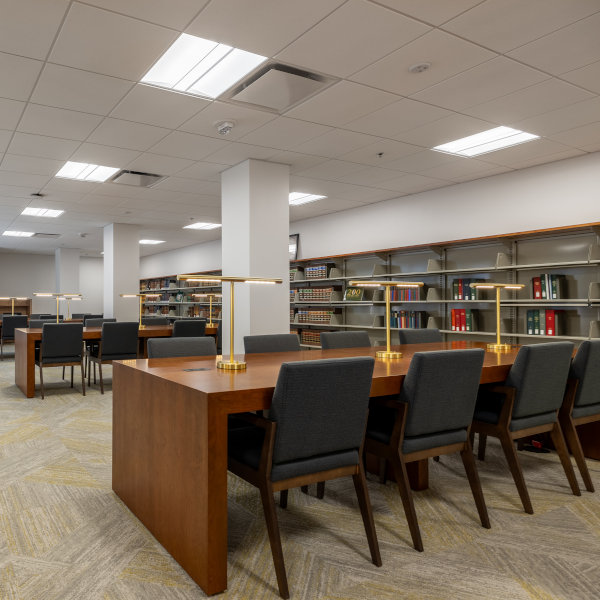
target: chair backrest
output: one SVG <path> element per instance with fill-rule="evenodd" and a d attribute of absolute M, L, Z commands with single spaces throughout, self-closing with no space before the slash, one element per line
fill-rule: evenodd
<path fill-rule="evenodd" d="M 574 406 L 578 407 L 600 403 L 600 340 L 587 340 L 582 342 L 572 362 L 569 376 L 578 380 L 578 386 L 576 392 Z"/>
<path fill-rule="evenodd" d="M 301 350 L 297 334 L 268 334 L 266 335 L 256 335 L 244 336 L 244 346 L 246 354 L 255 353 L 297 351 Z"/>
<path fill-rule="evenodd" d="M 473 418 L 485 352 L 482 348 L 461 350 L 418 352 L 414 354 L 400 392 L 399 399 L 409 404 L 404 436 L 410 437 L 462 429 L 469 426 Z"/>
<path fill-rule="evenodd" d="M 356 348 L 359 347 L 367 347 L 372 346 L 367 331 L 344 331 L 342 332 L 322 332 L 320 336 L 322 349 Z"/>
<path fill-rule="evenodd" d="M 33 320 L 42 319 L 48 319 L 52 316 L 48 313 L 33 313 L 29 315 L 30 320 L 31 319 L 35 319 Z"/>
<path fill-rule="evenodd" d="M 87 315 L 90 313 L 73 313 L 71 316 L 72 319 L 82 319 Z"/>
<path fill-rule="evenodd" d="M 46 323 L 56 323 L 56 319 L 46 318 L 42 318 L 44 319 L 30 319 L 29 322 L 29 327 L 32 328 L 40 328 Z"/>
<path fill-rule="evenodd" d="M 159 316 L 155 317 L 142 317 L 142 324 L 145 325 L 167 325 L 168 321 L 167 317 Z"/>
<path fill-rule="evenodd" d="M 51 319 L 55 321 L 56 321 L 57 315 L 55 314 L 50 314 L 49 317 Z M 61 321 L 65 320 L 64 319 L 64 315 L 60 314 L 58 316 L 58 320 Z"/>
<path fill-rule="evenodd" d="M 3 340 L 14 339 L 14 332 L 15 328 L 28 328 L 28 320 L 27 316 L 21 316 L 17 315 L 13 316 L 9 315 L 7 316 L 2 316 L 2 328 L 1 335 Z"/>
<path fill-rule="evenodd" d="M 282 363 L 268 418 L 277 422 L 273 461 L 276 464 L 322 455 L 359 449 L 364 435 L 374 363 L 373 357 L 352 357 L 346 358 Z"/>
<path fill-rule="evenodd" d="M 214 338 L 206 336 L 200 337 L 158 338 L 149 338 L 147 344 L 147 348 L 148 358 L 190 357 L 197 356 L 216 356 L 216 347 Z"/>
<path fill-rule="evenodd" d="M 180 320 L 176 320 L 173 324 L 173 328 L 172 337 L 201 337 L 205 335 L 206 321 L 202 319 L 191 319 L 189 320 L 184 319 Z"/>
<path fill-rule="evenodd" d="M 222 352 L 222 320 L 218 320 L 217 331 L 216 342 L 217 348 L 217 354 L 221 354 Z"/>
<path fill-rule="evenodd" d="M 423 328 L 415 329 L 403 328 L 399 330 L 399 344 L 414 344 L 421 343 L 442 342 L 442 335 L 439 329 L 433 328 Z"/>
<path fill-rule="evenodd" d="M 505 384 L 517 388 L 512 417 L 519 418 L 547 413 L 558 409 L 562 403 L 570 367 L 574 344 L 570 342 L 552 342 L 522 346 L 519 351 L 511 368 Z"/>
<path fill-rule="evenodd" d="M 102 327 L 101 339 L 102 345 L 102 357 L 107 358 L 113 355 L 131 355 L 131 359 L 137 356 L 138 342 L 138 322 L 103 322 Z"/>
<path fill-rule="evenodd" d="M 99 317 L 101 318 L 89 318 L 84 321 L 84 327 L 102 327 L 104 323 L 113 323 L 118 320 L 115 318 L 105 318 Z"/>
<path fill-rule="evenodd" d="M 44 323 L 42 330 L 41 349 L 40 353 L 42 360 L 50 358 L 71 357 L 81 357 L 83 348 L 83 323 Z"/>
<path fill-rule="evenodd" d="M 87 327 L 87 321 L 90 319 L 101 319 L 103 318 L 103 314 L 87 314 L 83 316 L 83 325 Z"/>

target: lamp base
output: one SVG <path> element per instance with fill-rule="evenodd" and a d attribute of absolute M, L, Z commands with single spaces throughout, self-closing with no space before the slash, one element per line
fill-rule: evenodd
<path fill-rule="evenodd" d="M 217 368 L 225 370 L 246 370 L 246 362 L 238 361 L 224 361 L 222 360 L 217 362 Z"/>
<path fill-rule="evenodd" d="M 513 347 L 509 344 L 501 344 L 491 343 L 486 346 L 487 350 L 499 352 L 506 351 L 510 351 Z"/>
<path fill-rule="evenodd" d="M 377 351 L 376 353 L 376 357 L 379 358 L 395 359 L 402 358 L 403 356 L 402 352 L 392 351 Z"/>

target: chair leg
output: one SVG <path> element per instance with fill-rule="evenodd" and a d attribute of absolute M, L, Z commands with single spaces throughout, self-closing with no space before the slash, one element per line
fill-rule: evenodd
<path fill-rule="evenodd" d="M 434 456 L 433 459 L 435 462 L 439 462 L 440 461 L 440 457 L 438 456 Z"/>
<path fill-rule="evenodd" d="M 96 362 L 94 362 L 93 365 L 93 376 L 94 384 L 98 383 L 97 382 L 96 377 Z"/>
<path fill-rule="evenodd" d="M 385 458 L 381 457 L 379 460 L 379 482 L 384 485 L 386 484 L 387 478 L 387 462 Z"/>
<path fill-rule="evenodd" d="M 551 432 L 551 436 L 558 455 L 561 461 L 566 476 L 568 480 L 573 494 L 577 496 L 581 496 L 581 493 L 564 439 L 563 434 L 558 421 L 556 421 Z"/>
<path fill-rule="evenodd" d="M 322 499 L 324 498 L 325 488 L 325 482 L 323 481 L 317 483 L 317 497 L 318 499 Z"/>
<path fill-rule="evenodd" d="M 487 510 L 475 461 L 469 441 L 467 442 L 464 449 L 460 453 L 478 512 L 482 526 L 488 529 L 491 527 Z"/>
<path fill-rule="evenodd" d="M 583 452 L 577 431 L 571 417 L 564 418 L 566 419 L 561 419 L 560 424 L 569 447 L 574 457 L 585 485 L 587 491 L 591 492 L 595 491 Z"/>
<path fill-rule="evenodd" d="M 82 389 L 82 395 L 85 396 L 86 394 L 85 381 L 85 377 L 84 360 L 82 359 L 81 363 L 81 367 Z"/>
<path fill-rule="evenodd" d="M 478 441 L 478 460 L 483 461 L 485 460 L 485 452 L 486 448 L 487 434 L 481 433 L 479 433 Z"/>
<path fill-rule="evenodd" d="M 308 495 L 308 485 L 304 485 L 300 487 L 302 492 L 303 493 Z"/>
<path fill-rule="evenodd" d="M 40 365 L 40 380 L 41 394 L 41 398 L 44 399 L 44 392 L 43 373 L 43 368 L 41 364 Z"/>
<path fill-rule="evenodd" d="M 516 449 L 512 439 L 510 437 L 507 432 L 501 434 L 499 436 L 506 459 L 521 500 L 523 506 L 526 513 L 533 514 L 533 509 L 521 468 L 518 458 Z"/>
<path fill-rule="evenodd" d="M 63 366 L 62 369 L 62 378 L 64 381 L 65 375 L 65 366 Z"/>
<path fill-rule="evenodd" d="M 269 538 L 279 591 L 280 596 L 285 599 L 289 599 L 289 593 L 281 542 L 280 534 L 273 495 L 271 487 L 267 482 L 260 485 L 260 491 Z"/>
<path fill-rule="evenodd" d="M 281 489 L 279 499 L 280 497 L 279 504 L 282 509 L 283 509 L 287 508 L 288 496 L 288 490 L 282 490 Z"/>
<path fill-rule="evenodd" d="M 379 567 L 382 563 L 380 553 L 375 527 L 371 505 L 367 487 L 365 474 L 361 463 L 359 463 L 359 473 L 352 476 L 355 489 L 367 538 L 373 564 Z"/>
<path fill-rule="evenodd" d="M 69 387 L 73 388 L 74 386 L 73 375 L 74 377 L 74 367 L 72 364 L 71 369 L 71 386 Z M 64 366 L 63 369 L 64 371 Z M 64 374 L 63 377 L 64 379 Z"/>
<path fill-rule="evenodd" d="M 399 457 L 392 459 L 392 465 L 401 498 L 414 547 L 419 552 L 423 552 L 423 546 L 416 513 L 413 500 L 405 464 Z"/>
<path fill-rule="evenodd" d="M 99 374 L 100 386 L 101 390 L 101 394 L 104 394 L 103 378 L 102 369 L 102 364 L 100 360 L 98 364 Z"/>

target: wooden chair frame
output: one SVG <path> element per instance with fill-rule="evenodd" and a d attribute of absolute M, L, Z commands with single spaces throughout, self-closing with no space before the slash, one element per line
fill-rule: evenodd
<path fill-rule="evenodd" d="M 265 434 L 258 471 L 230 457 L 228 459 L 228 470 L 259 488 L 269 537 L 280 596 L 285 599 L 289 598 L 289 591 L 282 549 L 280 533 L 273 494 L 279 490 L 281 507 L 286 508 L 289 489 L 345 476 L 352 476 L 367 537 L 372 561 L 378 568 L 382 564 L 364 470 L 360 458 L 358 464 L 304 475 L 273 482 L 271 476 L 275 438 L 277 424 L 262 417 L 250 413 L 246 413 L 235 416 L 265 430 Z M 363 447 L 361 443 L 358 457 L 362 456 Z"/>
<path fill-rule="evenodd" d="M 58 367 L 62 366 L 63 368 L 62 378 L 64 379 L 65 369 L 66 366 L 71 366 L 71 383 L 70 387 L 74 388 L 74 367 L 79 365 L 81 369 L 82 385 L 82 395 L 86 396 L 85 382 L 84 359 L 83 350 L 81 360 L 77 362 L 51 363 L 44 364 L 43 359 L 43 344 L 40 344 L 40 350 L 39 359 L 35 361 L 39 365 L 40 373 L 41 399 L 44 399 L 44 392 L 43 369 L 45 367 Z"/>
<path fill-rule="evenodd" d="M 573 494 L 579 496 L 581 494 L 570 459 L 561 427 L 557 419 L 552 423 L 530 427 L 515 431 L 510 431 L 510 425 L 517 389 L 510 386 L 496 385 L 485 388 L 490 392 L 503 394 L 505 398 L 497 424 L 486 423 L 481 421 L 473 421 L 471 429 L 472 435 L 479 432 L 478 459 L 484 461 L 487 436 L 497 437 L 500 441 L 524 509 L 526 513 L 533 514 L 533 509 L 515 446 L 513 441 L 526 437 L 549 432 L 571 488 Z"/>
<path fill-rule="evenodd" d="M 466 441 L 432 448 L 425 450 L 404 454 L 402 448 L 408 412 L 408 404 L 391 399 L 373 400 L 380 406 L 394 409 L 397 413 L 389 444 L 367 437 L 365 441 L 365 452 L 375 455 L 384 461 L 382 464 L 385 471 L 385 461 L 390 461 L 403 505 L 414 547 L 418 551 L 423 552 L 423 545 L 407 472 L 406 464 L 432 457 L 459 452 L 464 466 L 482 526 L 488 530 L 491 526 L 472 450 L 469 430 L 467 430 Z"/>

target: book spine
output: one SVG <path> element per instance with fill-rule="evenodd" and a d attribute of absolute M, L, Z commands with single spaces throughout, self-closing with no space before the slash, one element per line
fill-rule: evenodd
<path fill-rule="evenodd" d="M 547 328 L 546 327 L 546 310 L 544 309 L 540 309 L 539 312 L 539 334 L 542 335 L 546 335 Z"/>
<path fill-rule="evenodd" d="M 539 335 L 540 333 L 540 311 L 538 310 L 534 310 L 532 311 L 533 315 L 533 331 L 534 335 Z"/>
<path fill-rule="evenodd" d="M 527 313 L 526 328 L 527 334 L 532 335 L 534 334 L 534 327 L 533 310 L 528 310 Z"/>
<path fill-rule="evenodd" d="M 556 336 L 555 323 L 555 311 L 552 309 L 548 309 L 544 312 L 546 312 L 546 335 L 551 336 Z"/>

